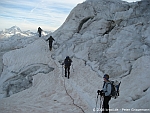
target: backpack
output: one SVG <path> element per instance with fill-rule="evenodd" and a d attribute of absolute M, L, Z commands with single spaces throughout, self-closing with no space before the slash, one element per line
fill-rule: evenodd
<path fill-rule="evenodd" d="M 67 60 L 66 58 L 64 62 L 65 66 L 70 67 L 71 65 L 72 60 L 69 58 Z"/>
<path fill-rule="evenodd" d="M 115 81 L 110 81 L 109 85 L 110 83 L 111 85 L 111 92 L 110 96 L 114 98 L 115 100 L 119 95 L 119 89 L 121 82 L 118 82 L 117 80 Z M 107 87 L 107 86 L 106 85 L 106 87 Z"/>

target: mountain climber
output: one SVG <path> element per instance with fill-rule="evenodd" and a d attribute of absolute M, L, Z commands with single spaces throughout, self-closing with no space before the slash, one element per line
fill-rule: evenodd
<path fill-rule="evenodd" d="M 50 40 L 49 41 L 49 46 L 50 52 L 52 49 L 52 45 L 53 41 L 55 41 L 53 37 L 51 35 L 46 41 Z"/>
<path fill-rule="evenodd" d="M 103 88 L 100 92 L 100 90 L 97 91 L 98 95 L 99 93 L 102 97 L 103 95 L 104 100 L 103 101 L 103 107 L 102 105 L 103 109 L 102 113 L 109 113 L 109 102 L 111 99 L 111 94 L 110 96 L 111 92 L 111 84 L 109 80 L 109 75 L 107 74 L 105 74 L 103 78 L 104 80 Z"/>
<path fill-rule="evenodd" d="M 38 29 L 39 37 L 41 37 L 41 32 L 43 31 L 39 26 Z"/>
<path fill-rule="evenodd" d="M 68 78 L 69 80 L 70 72 L 70 68 L 72 61 L 68 55 L 64 61 L 65 62 L 61 64 L 64 65 L 65 69 L 65 77 L 67 77 L 67 71 L 68 73 Z"/>

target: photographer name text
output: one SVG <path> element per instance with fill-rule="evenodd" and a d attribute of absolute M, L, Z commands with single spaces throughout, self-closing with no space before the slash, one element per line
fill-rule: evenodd
<path fill-rule="evenodd" d="M 143 111 L 147 112 L 145 111 L 150 111 L 150 109 L 145 109 L 133 108 L 127 109 L 129 108 L 120 108 L 122 109 L 112 108 L 114 109 L 109 109 L 109 111 L 121 111 L 125 112 L 132 111 L 138 111 L 142 112 L 140 111 L 145 112 Z M 103 111 L 103 109 L 99 108 L 93 108 L 94 113 L 96 111 Z"/>

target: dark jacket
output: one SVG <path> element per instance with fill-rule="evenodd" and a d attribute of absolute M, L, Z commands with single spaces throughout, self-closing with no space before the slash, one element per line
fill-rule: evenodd
<path fill-rule="evenodd" d="M 38 32 L 42 32 L 42 30 L 39 26 L 38 31 Z"/>
<path fill-rule="evenodd" d="M 65 68 L 66 67 L 70 67 L 72 62 L 72 60 L 71 59 L 67 57 L 64 61 Z"/>
<path fill-rule="evenodd" d="M 51 35 L 46 41 L 50 40 L 48 41 L 51 42 L 55 41 L 53 37 Z"/>

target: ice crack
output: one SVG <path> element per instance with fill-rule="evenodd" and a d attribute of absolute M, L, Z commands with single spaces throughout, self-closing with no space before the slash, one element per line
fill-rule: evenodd
<path fill-rule="evenodd" d="M 81 107 L 76 104 L 75 103 L 73 97 L 68 93 L 65 83 L 65 79 L 63 77 L 64 81 L 64 86 L 66 93 L 71 99 L 73 102 L 73 106 L 74 104 L 77 108 L 81 109 L 82 112 L 85 113 L 83 109 L 81 108 L 83 107 Z"/>
<path fill-rule="evenodd" d="M 10 72 L 16 75 L 14 76 L 13 77 L 6 80 L 3 84 L 3 91 L 5 91 L 6 92 L 5 97 L 9 97 L 11 95 L 22 91 L 26 89 L 27 89 L 32 86 L 33 76 L 39 73 L 43 73 L 46 74 L 54 70 L 54 68 L 50 67 L 46 64 L 38 63 L 40 64 L 32 64 L 25 67 L 19 70 L 19 72 L 12 72 L 14 71 Z"/>

